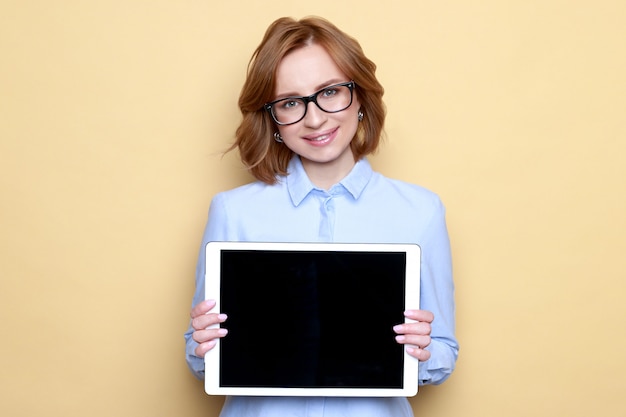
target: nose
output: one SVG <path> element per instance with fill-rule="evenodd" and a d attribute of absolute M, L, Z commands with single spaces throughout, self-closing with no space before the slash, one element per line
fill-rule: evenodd
<path fill-rule="evenodd" d="M 307 105 L 307 111 L 303 120 L 306 127 L 315 128 L 319 127 L 326 121 L 327 117 L 327 113 L 321 110 L 316 103 L 310 101 Z"/>

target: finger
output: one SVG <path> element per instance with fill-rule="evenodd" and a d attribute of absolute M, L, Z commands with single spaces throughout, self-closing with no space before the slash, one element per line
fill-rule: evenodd
<path fill-rule="evenodd" d="M 195 355 L 202 358 L 206 355 L 206 353 L 215 347 L 217 343 L 217 339 L 216 341 L 215 339 L 208 342 L 201 344 L 198 345 L 194 351 Z"/>
<path fill-rule="evenodd" d="M 405 323 L 394 326 L 393 329 L 397 334 L 405 334 L 426 335 L 430 335 L 432 330 L 430 323 L 424 322 L 413 322 L 411 323 Z"/>
<path fill-rule="evenodd" d="M 218 328 L 214 329 L 198 330 L 193 332 L 192 336 L 193 340 L 199 344 L 203 344 L 225 336 L 228 334 L 228 330 L 223 328 Z"/>
<path fill-rule="evenodd" d="M 217 341 L 213 340 L 211 341 L 203 344 L 199 344 L 194 351 L 195 355 L 201 358 L 203 358 L 209 350 L 216 346 L 216 342 Z"/>
<path fill-rule="evenodd" d="M 394 338 L 399 344 L 410 345 L 418 348 L 423 349 L 430 345 L 431 341 L 430 336 L 416 335 L 399 335 Z"/>
<path fill-rule="evenodd" d="M 203 330 L 215 325 L 222 323 L 227 320 L 227 315 L 222 313 L 223 314 L 217 314 L 207 314 L 201 315 L 192 319 L 191 323 L 192 327 L 196 330 Z"/>
<path fill-rule="evenodd" d="M 195 341 L 198 342 L 198 346 L 194 350 L 195 355 L 202 358 L 206 355 L 206 353 L 215 347 L 217 343 L 217 339 L 225 336 L 229 332 L 225 329 L 219 328 L 221 329 L 202 330 L 194 332 L 192 336 Z"/>
<path fill-rule="evenodd" d="M 431 323 L 434 319 L 434 314 L 431 312 L 427 310 L 407 310 L 404 312 L 404 316 L 415 321 Z"/>
<path fill-rule="evenodd" d="M 412 356 L 416 358 L 420 361 L 426 361 L 431 358 L 431 353 L 427 350 L 413 347 L 411 346 L 407 346 L 406 349 L 407 353 Z"/>
<path fill-rule="evenodd" d="M 194 318 L 207 313 L 212 309 L 214 308 L 216 304 L 216 300 L 208 299 L 210 300 L 205 300 L 199 303 L 191 309 L 191 318 Z"/>

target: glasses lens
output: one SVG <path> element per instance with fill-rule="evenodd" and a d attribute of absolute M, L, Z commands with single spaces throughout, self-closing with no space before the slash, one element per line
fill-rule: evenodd
<path fill-rule="evenodd" d="M 352 96 L 351 89 L 344 85 L 335 85 L 327 88 L 317 93 L 316 100 L 319 107 L 326 112 L 338 112 L 347 108 L 351 103 Z"/>
<path fill-rule="evenodd" d="M 303 99 L 295 98 L 287 98 L 274 103 L 272 106 L 272 114 L 277 122 L 284 124 L 294 123 L 300 120 L 304 115 L 306 111 L 306 104 Z"/>

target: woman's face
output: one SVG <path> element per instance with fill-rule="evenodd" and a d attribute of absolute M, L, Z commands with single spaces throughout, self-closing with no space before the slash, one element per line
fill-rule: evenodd
<path fill-rule="evenodd" d="M 313 181 L 313 175 L 322 173 L 325 178 L 334 177 L 335 183 L 349 173 L 355 163 L 350 144 L 357 130 L 360 104 L 354 91 L 352 104 L 345 110 L 335 113 L 325 113 L 314 103 L 308 102 L 305 117 L 295 124 L 277 127 L 285 145 L 301 157 L 304 167 Z M 315 43 L 295 50 L 284 57 L 277 68 L 275 99 L 291 96 L 308 96 L 326 87 L 339 83 L 351 81 L 339 68 L 323 47 Z"/>

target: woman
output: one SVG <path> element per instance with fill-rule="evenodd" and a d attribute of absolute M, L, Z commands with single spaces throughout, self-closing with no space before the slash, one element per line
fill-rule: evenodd
<path fill-rule="evenodd" d="M 299 21 L 281 17 L 270 26 L 251 60 L 239 103 L 243 118 L 231 150 L 237 148 L 243 162 L 258 181 L 216 195 L 212 202 L 201 248 L 209 241 L 258 241 L 380 243 L 418 243 L 422 249 L 421 308 L 407 310 L 404 315 L 416 322 L 394 326 L 397 342 L 404 345 L 408 353 L 420 361 L 419 384 L 440 384 L 453 372 L 459 348 L 454 333 L 454 288 L 452 279 L 450 251 L 444 208 L 436 195 L 418 186 L 387 178 L 373 171 L 365 157 L 377 149 L 384 122 L 383 89 L 375 77 L 376 65 L 364 55 L 358 42 L 322 18 L 307 18 Z M 221 414 L 225 417 L 272 416 L 413 416 L 407 398 L 228 397 Z M 213 311 L 214 301 L 204 299 L 204 254 L 202 249 L 198 263 L 190 327 L 185 335 L 187 359 L 190 368 L 199 379 L 204 377 L 203 357 L 221 337 L 227 337 L 227 316 Z M 355 345 L 368 342 L 366 334 L 354 334 Z M 267 319 L 268 331 L 277 331 Z M 206 328 L 224 322 L 223 328 Z"/>

